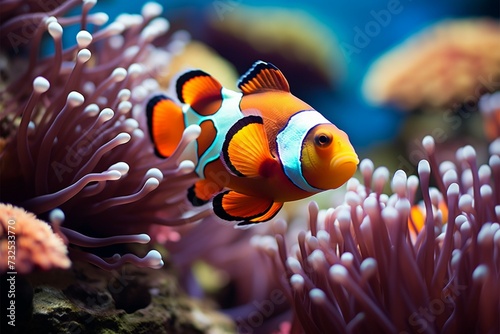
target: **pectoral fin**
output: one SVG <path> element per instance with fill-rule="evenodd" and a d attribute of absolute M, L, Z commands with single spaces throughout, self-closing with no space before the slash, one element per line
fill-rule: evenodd
<path fill-rule="evenodd" d="M 276 203 L 269 199 L 245 195 L 231 190 L 228 190 L 215 196 L 213 200 L 213 206 L 215 214 L 222 219 L 230 221 L 243 221 L 237 225 L 245 225 L 263 222 L 272 219 L 280 210 L 283 204 L 281 203 Z"/>
<path fill-rule="evenodd" d="M 237 176 L 244 177 L 265 177 L 270 176 L 275 168 L 279 167 L 279 163 L 272 155 L 269 148 L 269 144 L 261 116 L 251 115 L 241 119 L 232 126 L 226 135 L 221 154 L 222 160 L 228 171 Z"/>

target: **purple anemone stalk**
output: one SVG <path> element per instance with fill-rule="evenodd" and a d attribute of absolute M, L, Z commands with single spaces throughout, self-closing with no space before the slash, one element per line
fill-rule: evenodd
<path fill-rule="evenodd" d="M 269 238 L 271 224 L 260 224 L 247 229 L 237 229 L 222 223 L 218 218 L 212 216 L 197 224 L 186 225 L 180 228 L 181 237 L 179 241 L 165 244 L 166 248 L 171 252 L 172 260 L 180 274 L 180 281 L 187 293 L 198 298 L 203 298 L 210 294 L 219 302 L 221 311 L 231 317 L 237 324 L 239 333 L 270 333 L 282 321 L 290 317 L 289 308 L 283 289 L 274 277 L 274 269 L 267 256 L 255 251 L 253 244 Z M 219 285 L 215 291 L 204 291 L 195 274 L 194 267 L 200 263 L 207 264 L 220 275 L 219 282 L 214 282 L 217 278 L 214 274 L 211 282 Z"/>
<path fill-rule="evenodd" d="M 7 134 L 5 144 L 0 152 L 2 189 L 0 201 L 20 206 L 51 222 L 55 231 L 62 233 L 69 243 L 70 256 L 74 259 L 79 257 L 108 270 L 129 261 L 140 266 L 160 267 L 163 263 L 160 254 L 153 249 L 143 259 L 131 254 L 117 255 L 105 260 L 83 249 L 122 243 L 149 243 L 150 237 L 146 233 L 152 224 L 175 226 L 199 220 L 211 213 L 206 207 L 195 210 L 185 201 L 185 190 L 194 182 L 193 163 L 182 158 L 183 151 L 200 133 L 199 127 L 187 127 L 175 153 L 169 159 L 163 160 L 155 157 L 151 143 L 145 132 L 146 126 L 143 116 L 144 100 L 159 87 L 154 76 L 170 57 L 169 49 L 179 48 L 183 42 L 175 39 L 175 33 L 165 48 L 155 47 L 151 42 L 168 32 L 169 22 L 160 16 L 163 7 L 156 3 L 145 3 L 141 15 L 122 14 L 113 22 L 101 28 L 108 20 L 106 13 L 90 13 L 96 1 L 83 0 L 81 14 L 69 18 L 62 15 L 81 1 L 70 0 L 48 12 L 16 12 L 24 8 L 37 8 L 32 0 L 22 7 L 11 5 L 10 10 L 18 14 L 2 24 L 0 29 L 5 36 L 21 34 L 23 25 L 30 23 L 33 37 L 26 43 L 27 55 L 23 71 L 19 73 L 8 73 L 8 84 L 1 94 L 1 121 Z M 42 37 L 48 32 L 54 46 L 54 54 L 42 59 L 38 56 Z M 66 27 L 79 24 L 80 30 L 76 35 L 76 44 L 66 47 L 61 40 Z"/>
<path fill-rule="evenodd" d="M 490 157 L 488 163 L 479 165 L 473 148 L 469 145 L 457 151 L 457 163 L 446 161 L 437 166 L 433 137 L 427 137 L 422 141 L 429 158 L 419 162 L 418 176 L 407 176 L 401 169 L 395 173 L 391 183 L 393 194 L 389 196 L 381 192 L 389 179 L 389 171 L 383 167 L 375 169 L 371 161 L 365 159 L 360 165 L 364 183 L 352 179 L 348 182 L 344 205 L 319 213 L 314 201 L 310 206 L 309 232 L 299 232 L 297 245 L 287 248 L 286 223 L 282 219 L 274 224 L 277 246 L 266 246 L 276 266 L 276 274 L 281 281 L 294 310 L 291 333 L 498 333 L 500 329 L 500 217 L 500 139 L 490 144 Z M 413 239 L 409 227 L 410 208 L 414 205 L 418 187 L 422 194 L 425 210 L 424 226 Z M 439 201 L 445 201 L 448 210 L 447 221 L 443 224 L 443 213 L 439 208 Z M 437 182 L 438 188 L 430 187 L 431 175 Z"/>

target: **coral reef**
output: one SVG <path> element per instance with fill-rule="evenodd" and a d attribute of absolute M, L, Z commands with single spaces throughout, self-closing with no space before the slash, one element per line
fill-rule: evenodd
<path fill-rule="evenodd" d="M 364 183 L 351 179 L 348 184 L 344 204 L 320 214 L 316 205 L 310 204 L 309 231 L 298 233 L 298 244 L 288 248 L 285 221 L 275 222 L 276 244 L 267 239 L 257 243 L 260 249 L 271 255 L 276 267 L 277 275 L 286 289 L 294 310 L 291 333 L 324 333 L 332 330 L 356 333 L 445 332 L 482 333 L 499 331 L 499 281 L 500 229 L 499 191 L 500 183 L 500 143 L 498 139 L 490 145 L 490 162 L 479 166 L 474 149 L 470 145 L 458 150 L 456 163 L 449 161 L 437 165 L 434 140 L 429 136 L 422 141 L 429 158 L 420 162 L 418 170 L 419 177 L 406 175 L 401 169 L 395 173 L 391 183 L 393 194 L 389 196 L 381 192 L 389 179 L 389 171 L 383 167 L 375 169 L 370 160 L 363 160 L 360 166 Z M 425 206 L 424 226 L 413 239 L 410 233 L 412 222 L 408 223 L 411 208 L 416 199 L 419 186 Z M 445 202 L 449 211 L 446 224 L 442 225 L 443 215 L 439 207 L 441 201 Z M 438 188 L 429 186 L 432 174 Z M 285 270 L 285 279 L 280 275 Z"/>
<path fill-rule="evenodd" d="M 0 264 L 0 273 L 4 273 L 8 271 L 14 271 L 20 274 L 31 273 L 34 269 L 47 270 L 55 268 L 61 268 L 65 269 L 70 267 L 71 263 L 67 255 L 67 250 L 62 238 L 53 232 L 51 228 L 47 223 L 36 218 L 34 214 L 29 213 L 22 209 L 8 204 L 0 203 L 0 254 L 2 254 L 2 260 Z"/>
<path fill-rule="evenodd" d="M 411 37 L 406 41 L 380 57 L 373 65 L 365 77 L 363 87 L 365 97 L 374 104 L 394 104 L 405 111 L 423 107 L 451 107 L 456 103 L 475 103 L 483 93 L 499 90 L 497 80 L 500 75 L 500 50 L 498 46 L 498 40 L 500 36 L 500 26 L 497 21 L 486 19 L 459 19 L 440 22 Z"/>

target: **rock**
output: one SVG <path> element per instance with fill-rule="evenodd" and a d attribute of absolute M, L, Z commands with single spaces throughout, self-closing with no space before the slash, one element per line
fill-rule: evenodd
<path fill-rule="evenodd" d="M 214 310 L 215 305 L 205 301 L 195 300 L 181 292 L 175 276 L 168 270 L 141 269 L 127 265 L 118 271 L 108 272 L 87 264 L 77 263 L 74 269 L 56 273 L 39 274 L 30 278 L 34 289 L 32 318 L 27 327 L 26 332 L 35 333 L 148 333 L 236 333 L 236 328 L 231 319 Z"/>

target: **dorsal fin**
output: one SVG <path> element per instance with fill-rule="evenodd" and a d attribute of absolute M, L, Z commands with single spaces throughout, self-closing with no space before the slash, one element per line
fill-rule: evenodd
<path fill-rule="evenodd" d="M 177 94 L 180 101 L 189 105 L 198 113 L 205 116 L 213 114 L 219 110 L 222 102 L 222 94 L 221 96 L 222 85 L 215 79 L 212 76 L 201 70 L 191 70 L 183 74 L 177 79 L 176 88 Z"/>
<path fill-rule="evenodd" d="M 256 61 L 253 65 L 244 75 L 242 75 L 238 82 L 238 86 L 244 94 L 258 93 L 271 90 L 277 90 L 286 92 L 290 92 L 289 84 L 281 71 L 277 67 L 272 64 L 261 61 Z"/>

